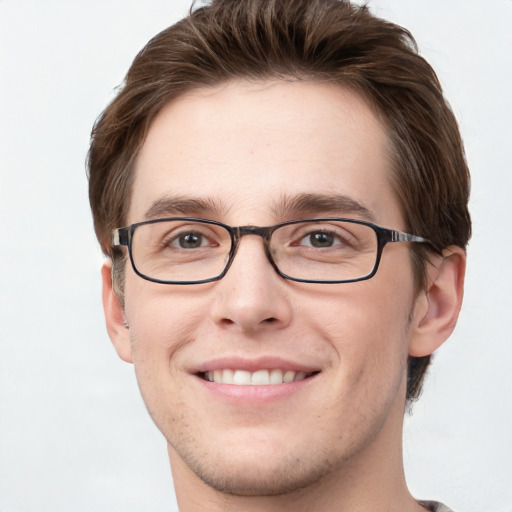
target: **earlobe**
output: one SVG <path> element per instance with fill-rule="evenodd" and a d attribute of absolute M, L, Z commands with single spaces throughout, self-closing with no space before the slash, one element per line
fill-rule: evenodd
<path fill-rule="evenodd" d="M 415 357 L 423 357 L 431 354 L 444 343 L 452 333 L 457 321 L 462 303 L 466 260 L 466 254 L 462 248 L 455 246 L 451 246 L 443 252 L 443 256 L 438 258 L 434 266 L 428 265 L 427 271 L 428 275 L 427 287 L 417 296 L 413 318 L 409 349 L 409 355 Z"/>
<path fill-rule="evenodd" d="M 116 351 L 121 359 L 127 362 L 133 362 L 129 329 L 125 317 L 125 313 L 117 295 L 114 290 L 111 276 L 112 266 L 112 262 L 109 258 L 102 266 L 102 297 L 107 331 Z"/>

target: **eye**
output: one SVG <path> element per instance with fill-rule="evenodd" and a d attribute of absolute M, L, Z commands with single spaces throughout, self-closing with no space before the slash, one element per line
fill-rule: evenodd
<path fill-rule="evenodd" d="M 315 248 L 329 248 L 338 245 L 342 244 L 344 242 L 338 234 L 332 232 L 326 231 L 314 231 L 301 238 L 298 243 L 298 245 L 307 246 Z"/>
<path fill-rule="evenodd" d="M 210 245 L 206 237 L 200 233 L 196 232 L 184 232 L 186 233 L 181 233 L 177 236 L 173 237 L 169 242 L 168 245 L 173 247 L 177 247 L 181 249 L 195 249 L 200 247 L 204 247 Z"/>
<path fill-rule="evenodd" d="M 316 232 L 310 234 L 303 239 L 304 244 L 319 248 L 326 247 L 330 247 L 335 244 L 336 240 L 332 234 L 324 232 Z"/>

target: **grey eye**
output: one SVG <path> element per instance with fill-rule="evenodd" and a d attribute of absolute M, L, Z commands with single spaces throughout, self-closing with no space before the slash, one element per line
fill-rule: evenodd
<path fill-rule="evenodd" d="M 206 243 L 202 234 L 196 233 L 188 233 L 179 236 L 175 241 L 178 246 L 183 249 L 192 249 L 197 248 L 202 246 Z"/>
<path fill-rule="evenodd" d="M 309 234 L 302 239 L 301 245 L 303 245 L 318 248 L 328 248 L 340 243 L 339 242 L 339 238 L 331 233 L 327 232 L 314 232 Z"/>
<path fill-rule="evenodd" d="M 334 242 L 333 236 L 327 233 L 314 233 L 309 236 L 309 244 L 314 247 L 331 247 Z"/>

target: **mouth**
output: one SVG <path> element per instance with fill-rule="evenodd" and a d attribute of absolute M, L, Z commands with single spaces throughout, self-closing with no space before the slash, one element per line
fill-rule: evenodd
<path fill-rule="evenodd" d="M 197 375 L 204 380 L 219 384 L 228 384 L 242 386 L 263 386 L 284 384 L 301 381 L 309 378 L 319 373 L 319 371 L 308 372 L 278 369 L 261 369 L 253 372 L 245 370 L 235 369 L 217 369 L 215 370 L 200 372 Z"/>

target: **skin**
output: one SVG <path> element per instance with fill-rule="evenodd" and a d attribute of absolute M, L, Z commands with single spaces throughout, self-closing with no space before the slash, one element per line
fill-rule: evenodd
<path fill-rule="evenodd" d="M 278 277 L 267 260 L 260 237 L 245 236 L 228 274 L 218 282 L 190 286 L 162 285 L 142 280 L 127 264 L 124 311 L 112 289 L 109 261 L 103 266 L 104 304 L 109 334 L 121 358 L 134 363 L 138 382 L 149 412 L 166 439 L 180 511 L 210 510 L 380 511 L 423 510 L 407 491 L 403 472 L 401 446 L 408 356 L 432 353 L 451 333 L 461 306 L 465 257 L 463 251 L 453 247 L 429 269 L 428 289 L 415 295 L 408 243 L 388 244 L 378 272 L 372 279 L 356 283 L 327 285 L 297 283 Z M 154 120 L 137 161 L 127 224 L 143 220 L 152 205 L 172 196 L 205 200 L 211 207 L 198 211 L 182 203 L 178 211 L 158 211 L 159 216 L 188 215 L 214 219 L 233 226 L 249 225 L 266 226 L 291 219 L 330 215 L 373 220 L 383 227 L 405 230 L 401 209 L 390 181 L 389 147 L 385 129 L 371 109 L 357 94 L 334 85 L 311 82 L 239 82 L 191 92 L 168 104 Z M 269 360 L 316 370 L 316 375 L 273 395 L 250 386 L 237 387 L 236 394 L 206 384 L 196 373 L 219 362 L 219 358 L 231 358 L 227 364 L 265 366 Z M 309 211 L 279 211 L 278 204 L 301 194 L 344 195 L 363 206 L 368 212 L 313 209 Z"/>

